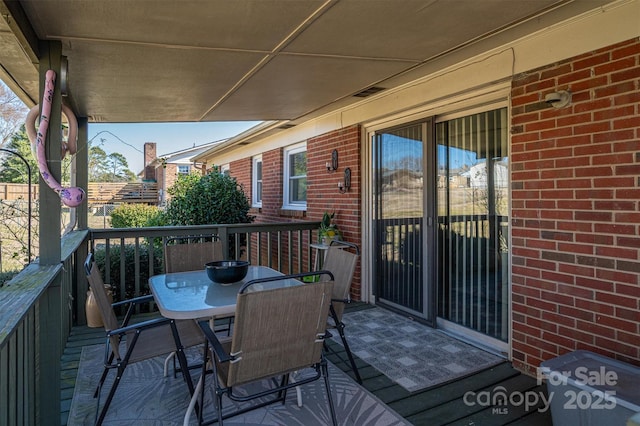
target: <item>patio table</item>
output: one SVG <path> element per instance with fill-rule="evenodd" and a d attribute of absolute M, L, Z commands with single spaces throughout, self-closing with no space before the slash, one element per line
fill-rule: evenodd
<path fill-rule="evenodd" d="M 192 319 L 229 316 L 235 313 L 237 294 L 240 288 L 248 281 L 260 278 L 270 278 L 285 275 L 273 269 L 265 266 L 249 266 L 246 277 L 241 281 L 227 285 L 213 282 L 209 279 L 204 268 L 202 270 L 155 275 L 149 278 L 149 285 L 160 312 L 164 317 L 174 319 Z M 251 291 L 295 285 L 301 285 L 300 281 L 292 279 L 271 282 L 257 284 L 248 290 Z"/>
<path fill-rule="evenodd" d="M 194 271 L 170 273 L 153 276 L 149 278 L 149 285 L 160 312 L 164 317 L 179 320 L 234 316 L 238 291 L 246 282 L 260 278 L 270 278 L 285 275 L 273 269 L 265 266 L 253 266 L 249 265 L 246 277 L 239 282 L 228 284 L 222 284 L 214 282 L 209 279 L 205 269 Z M 299 285 L 303 283 L 295 279 L 287 279 L 255 284 L 246 291 L 257 291 L 267 289 Z M 184 374 L 190 394 L 193 396 L 196 391 L 193 386 L 190 374 Z M 176 355 L 180 361 L 180 365 L 187 365 L 186 357 L 183 351 L 177 350 Z M 188 409 L 189 414 L 193 408 L 193 400 Z"/>

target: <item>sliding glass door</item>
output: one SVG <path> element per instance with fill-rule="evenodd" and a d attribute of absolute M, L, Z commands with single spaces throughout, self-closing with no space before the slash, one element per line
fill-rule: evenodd
<path fill-rule="evenodd" d="M 444 324 L 505 342 L 508 338 L 508 253 L 509 217 L 507 109 L 502 108 L 447 120 L 428 119 L 375 132 L 372 139 L 373 181 L 373 289 L 376 301 L 430 322 L 437 316 Z"/>
<path fill-rule="evenodd" d="M 508 207 L 509 203 L 508 178 L 508 159 L 507 112 L 504 108 L 438 123 L 436 130 L 438 182 L 437 203 L 439 243 L 438 248 L 438 316 L 459 325 L 505 342 L 508 338 Z"/>
<path fill-rule="evenodd" d="M 374 285 L 377 301 L 406 311 L 421 318 L 428 319 L 432 310 L 425 278 L 426 254 L 424 249 L 428 234 L 424 228 L 425 208 L 425 187 L 428 179 L 425 175 L 425 139 L 428 128 L 427 123 L 418 123 L 376 133 L 373 140 L 374 190 L 373 226 L 375 238 L 374 263 Z"/>

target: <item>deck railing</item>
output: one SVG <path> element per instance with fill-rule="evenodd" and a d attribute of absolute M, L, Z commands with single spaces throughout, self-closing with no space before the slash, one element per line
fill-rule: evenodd
<path fill-rule="evenodd" d="M 319 226 L 319 222 L 294 222 L 290 223 L 221 225 L 91 230 L 75 231 L 63 238 L 61 264 L 40 266 L 37 262 L 32 263 L 0 290 L 0 408 L 0 425 L 25 425 L 58 424 L 60 409 L 60 361 L 72 325 L 85 323 L 84 305 L 88 286 L 82 267 L 88 251 L 103 249 L 107 266 L 116 264 L 119 269 L 105 268 L 105 281 L 117 286 L 124 295 L 127 291 L 127 251 L 121 248 L 132 248 L 134 275 L 131 297 L 147 292 L 146 281 L 140 278 L 142 253 L 147 250 L 150 265 L 160 262 L 160 273 L 165 269 L 162 261 L 164 242 L 171 237 L 189 235 L 215 234 L 222 241 L 224 252 L 233 257 L 244 257 L 259 265 L 267 265 L 286 273 L 311 270 L 311 256 L 309 243 L 313 241 L 313 233 Z M 146 275 L 159 272 L 150 268 Z M 110 277 L 117 277 L 119 282 L 113 282 Z"/>

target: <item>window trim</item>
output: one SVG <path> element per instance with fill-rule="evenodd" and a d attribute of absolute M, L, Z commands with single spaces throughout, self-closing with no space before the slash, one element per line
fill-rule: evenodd
<path fill-rule="evenodd" d="M 307 201 L 296 203 L 289 202 L 290 188 L 290 179 L 289 160 L 290 156 L 307 151 L 307 145 L 305 140 L 305 142 L 289 146 L 284 149 L 283 164 L 283 209 L 290 210 L 302 210 L 306 211 L 307 207 Z M 308 169 L 305 174 L 305 180 L 308 176 Z"/>
<path fill-rule="evenodd" d="M 263 165 L 262 155 L 257 155 L 252 158 L 252 187 L 251 185 L 252 193 L 252 207 L 258 208 L 262 208 L 262 194 L 264 190 L 263 179 L 264 168 Z M 259 181 L 262 186 L 261 196 L 259 200 L 257 198 L 258 193 L 257 186 L 258 188 L 257 169 L 257 163 L 261 163 L 262 175 Z"/>
<path fill-rule="evenodd" d="M 178 175 L 189 175 L 191 172 L 191 165 L 189 164 L 178 164 L 176 168 L 176 171 Z M 179 169 L 187 167 L 187 172 L 183 172 Z"/>

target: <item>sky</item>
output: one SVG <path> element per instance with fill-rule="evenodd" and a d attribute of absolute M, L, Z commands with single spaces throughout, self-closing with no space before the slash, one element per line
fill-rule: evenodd
<path fill-rule="evenodd" d="M 108 154 L 116 152 L 123 154 L 128 161 L 129 169 L 136 174 L 143 170 L 144 163 L 143 150 L 144 142 L 155 142 L 158 157 L 184 149 L 232 137 L 259 123 L 260 122 L 220 122 L 198 123 L 132 123 L 122 124 L 88 123 L 88 136 L 91 146 L 99 146 Z"/>

